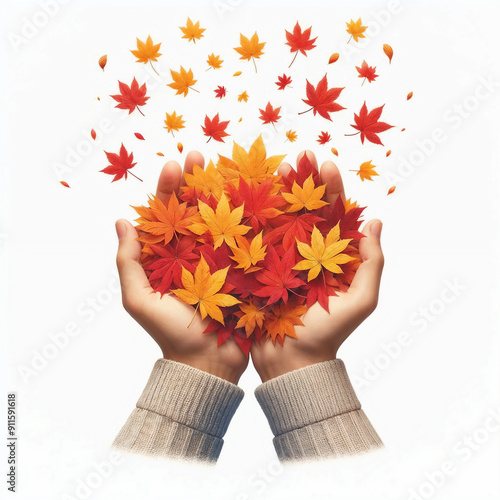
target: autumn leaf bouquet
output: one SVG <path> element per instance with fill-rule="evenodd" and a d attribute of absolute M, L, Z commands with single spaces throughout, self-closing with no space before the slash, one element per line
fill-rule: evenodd
<path fill-rule="evenodd" d="M 319 174 L 305 154 L 299 162 L 297 168 L 285 177 L 275 174 L 284 156 L 267 157 L 263 141 L 260 136 L 247 152 L 235 142 L 231 159 L 220 155 L 216 165 L 211 161 L 205 170 L 195 164 L 192 174 L 184 173 L 185 185 L 179 198 L 174 193 L 165 205 L 155 196 L 149 197 L 148 206 L 134 207 L 140 217 L 136 220 L 142 246 L 142 264 L 154 290 L 163 294 L 172 294 L 193 307 L 193 319 L 199 311 L 202 318 L 210 317 L 205 333 L 216 333 L 219 346 L 232 336 L 247 357 L 253 341 L 262 342 L 268 340 L 283 345 L 286 336 L 297 338 L 294 326 L 303 324 L 301 318 L 316 301 L 329 312 L 329 297 L 347 290 L 360 263 L 358 244 L 363 235 L 359 231 L 363 209 L 350 201 L 343 202 L 339 197 L 333 206 L 325 200 L 325 185 L 321 183 Z"/>

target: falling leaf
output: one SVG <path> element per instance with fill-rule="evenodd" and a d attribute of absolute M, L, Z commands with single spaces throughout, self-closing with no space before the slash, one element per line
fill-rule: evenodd
<path fill-rule="evenodd" d="M 386 55 L 389 59 L 390 64 L 392 62 L 393 54 L 393 50 L 391 46 L 387 44 L 384 44 L 383 46 L 383 50 Z"/>
<path fill-rule="evenodd" d="M 389 195 L 393 193 L 394 193 L 394 192 L 396 188 L 396 186 L 393 186 L 389 188 L 387 195 Z"/>
<path fill-rule="evenodd" d="M 392 151 L 390 150 L 389 149 L 386 153 L 386 157 L 389 157 L 391 155 Z"/>
<path fill-rule="evenodd" d="M 93 128 L 91 131 L 91 136 L 93 140 L 96 140 L 96 132 Z"/>
<path fill-rule="evenodd" d="M 216 95 L 215 97 L 221 99 L 226 96 L 226 88 L 223 86 L 218 86 L 214 91 Z"/>
<path fill-rule="evenodd" d="M 410 100 L 413 96 L 413 92 L 411 92 L 413 91 L 409 92 L 407 96 L 407 100 Z"/>
<path fill-rule="evenodd" d="M 224 61 L 220 59 L 220 56 L 216 55 L 213 52 L 212 54 L 208 56 L 207 63 L 209 66 L 208 70 L 209 69 L 220 69 Z"/>
<path fill-rule="evenodd" d="M 286 87 L 287 86 L 292 83 L 292 78 L 286 75 L 284 73 L 283 76 L 278 76 L 278 81 L 274 83 L 278 86 L 278 90 L 284 90 Z"/>
<path fill-rule="evenodd" d="M 316 87 L 316 88 L 306 80 L 306 89 L 307 99 L 302 100 L 312 108 L 298 114 L 303 114 L 312 110 L 315 116 L 317 112 L 321 116 L 331 121 L 330 113 L 339 111 L 345 108 L 334 101 L 338 98 L 343 89 L 344 88 L 336 88 L 328 89 L 327 75 L 325 74 Z"/>
<path fill-rule="evenodd" d="M 308 210 L 314 210 L 328 204 L 326 201 L 322 200 L 325 192 L 326 184 L 315 187 L 312 175 L 310 175 L 305 181 L 302 187 L 301 187 L 294 181 L 292 188 L 292 193 L 283 192 L 282 195 L 291 206 L 287 208 L 287 212 L 297 212 L 304 208 Z"/>
<path fill-rule="evenodd" d="M 332 146 L 331 151 L 335 156 L 338 156 L 338 150 L 334 147 L 333 148 Z"/>
<path fill-rule="evenodd" d="M 185 27 L 180 27 L 180 28 L 184 35 L 181 37 L 186 40 L 191 41 L 194 43 L 199 40 L 204 36 L 203 33 L 206 30 L 202 28 L 201 29 L 199 21 L 194 24 L 188 16 L 187 22 Z"/>
<path fill-rule="evenodd" d="M 377 167 L 373 165 L 372 166 L 371 161 L 371 160 L 361 164 L 361 165 L 358 171 L 354 170 L 351 171 L 355 171 L 362 181 L 367 180 L 373 181 L 372 176 L 376 176 L 380 175 L 373 170 Z"/>
<path fill-rule="evenodd" d="M 148 37 L 145 43 L 137 38 L 137 50 L 131 50 L 132 54 L 137 58 L 137 62 L 146 64 L 149 62 L 153 70 L 158 74 L 158 73 L 152 64 L 152 60 L 156 62 L 158 57 L 162 55 L 159 51 L 160 49 L 161 43 L 157 44 L 153 43 L 151 36 Z"/>
<path fill-rule="evenodd" d="M 403 128 L 402 127 L 401 132 L 404 132 L 406 129 L 407 128 Z"/>
<path fill-rule="evenodd" d="M 346 31 L 351 35 L 348 42 L 348 44 L 352 37 L 356 43 L 357 42 L 359 38 L 365 38 L 365 35 L 363 34 L 367 28 L 367 26 L 363 26 L 362 23 L 361 18 L 360 18 L 355 22 L 351 19 L 349 23 L 346 22 L 347 27 Z"/>
<path fill-rule="evenodd" d="M 105 67 L 107 63 L 107 55 L 104 55 L 100 57 L 98 63 L 102 70 L 104 71 Z"/>
<path fill-rule="evenodd" d="M 136 133 L 133 134 L 137 137 L 135 138 L 138 138 L 140 140 L 145 140 L 144 136 L 141 134 L 136 132 Z"/>
<path fill-rule="evenodd" d="M 331 137 L 329 133 L 325 131 L 326 132 L 321 132 L 318 137 L 317 141 L 320 145 L 324 145 L 325 144 L 331 140 Z"/>
<path fill-rule="evenodd" d="M 60 181 L 60 184 L 67 188 L 70 188 L 69 184 L 65 181 Z"/>
<path fill-rule="evenodd" d="M 159 152 L 155 153 L 159 156 L 163 157 L 165 155 L 163 153 Z"/>
<path fill-rule="evenodd" d="M 256 31 L 253 36 L 249 39 L 240 33 L 240 47 L 233 48 L 240 54 L 240 59 L 249 61 L 252 60 L 254 64 L 255 70 L 257 73 L 257 67 L 254 59 L 260 59 L 260 56 L 264 53 L 262 49 L 264 48 L 266 42 L 259 42 L 259 38 Z"/>
<path fill-rule="evenodd" d="M 171 133 L 175 137 L 173 132 L 176 131 L 176 132 L 185 127 L 184 126 L 185 121 L 182 119 L 184 115 L 177 115 L 175 111 L 172 114 L 166 113 L 166 118 L 164 122 L 166 126 L 163 128 L 167 129 L 167 133 Z"/>
<path fill-rule="evenodd" d="M 363 61 L 361 67 L 356 66 L 356 68 L 359 74 L 358 77 L 364 79 L 362 85 L 364 84 L 367 79 L 370 83 L 374 81 L 378 76 L 376 73 L 376 68 L 374 67 L 369 66 L 366 62 L 367 61 Z"/>
<path fill-rule="evenodd" d="M 240 76 L 242 73 L 241 71 L 238 71 L 234 73 L 233 76 L 234 77 Z"/>
<path fill-rule="evenodd" d="M 177 145 L 177 148 L 180 154 L 181 153 L 183 152 L 183 147 L 182 143 L 179 142 Z"/>
<path fill-rule="evenodd" d="M 131 151 L 130 155 L 122 143 L 119 154 L 111 153 L 104 151 L 110 164 L 110 165 L 100 171 L 109 175 L 113 175 L 115 176 L 112 182 L 115 182 L 123 177 L 127 180 L 127 174 L 129 173 L 140 181 L 143 181 L 129 170 L 134 167 L 137 163 L 133 163 L 133 154 Z"/>
<path fill-rule="evenodd" d="M 293 143 L 294 142 L 297 140 L 297 133 L 294 131 L 290 130 L 286 132 L 286 136 L 287 140 L 288 140 Z"/>
<path fill-rule="evenodd" d="M 238 102 L 242 102 L 242 101 L 246 103 L 247 102 L 249 97 L 247 92 L 245 91 L 238 95 Z"/>
<path fill-rule="evenodd" d="M 369 141 L 375 144 L 383 145 L 377 134 L 394 127 L 393 126 L 383 122 L 378 121 L 381 115 L 384 105 L 374 109 L 368 113 L 365 101 L 358 116 L 356 113 L 354 116 L 355 125 L 350 125 L 354 128 L 359 131 L 354 134 L 344 134 L 347 135 L 354 135 L 361 134 L 361 142 L 364 143 L 365 136 L 368 141 Z"/>
<path fill-rule="evenodd" d="M 179 72 L 174 71 L 170 70 L 173 82 L 171 83 L 167 85 L 176 91 L 176 95 L 182 94 L 186 97 L 190 88 L 198 81 L 194 79 L 192 70 L 190 68 L 187 72 L 181 65 Z"/>
<path fill-rule="evenodd" d="M 196 305 L 195 314 L 199 307 L 199 311 L 203 320 L 207 315 L 223 324 L 224 324 L 224 318 L 220 307 L 228 307 L 241 302 L 229 294 L 219 293 L 225 282 L 229 267 L 219 270 L 212 274 L 206 261 L 202 255 L 194 275 L 183 267 L 182 270 L 182 280 L 183 288 L 172 290 L 175 295 L 187 304 Z"/>
<path fill-rule="evenodd" d="M 297 22 L 292 33 L 285 30 L 287 40 L 286 45 L 290 46 L 290 52 L 295 52 L 295 56 L 289 66 L 291 67 L 297 56 L 300 51 L 303 55 L 307 56 L 306 50 L 307 51 L 311 50 L 317 46 L 313 44 L 317 38 L 311 39 L 311 27 L 303 31 L 302 30 L 298 22 Z"/>
<path fill-rule="evenodd" d="M 97 100 L 100 101 L 100 97 L 97 97 Z"/>
<path fill-rule="evenodd" d="M 339 53 L 334 53 L 330 56 L 328 64 L 332 64 L 336 62 L 339 58 Z"/>
<path fill-rule="evenodd" d="M 259 117 L 263 122 L 264 125 L 270 123 L 274 125 L 281 117 L 279 114 L 281 107 L 274 108 L 269 101 L 265 109 L 259 109 L 261 116 Z"/>
<path fill-rule="evenodd" d="M 210 120 L 206 114 L 205 119 L 204 126 L 202 125 L 204 135 L 209 137 L 208 142 L 213 138 L 217 141 L 224 142 L 223 138 L 230 135 L 225 131 L 230 121 L 219 121 L 219 115 L 218 113 Z"/>
<path fill-rule="evenodd" d="M 130 115 L 136 108 L 144 117 L 144 114 L 138 106 L 144 106 L 149 98 L 146 94 L 147 90 L 145 82 L 140 88 L 137 81 L 134 76 L 134 78 L 130 87 L 127 85 L 119 81 L 119 88 L 120 94 L 110 96 L 119 103 L 119 104 L 114 107 L 121 109 L 128 110 Z"/>

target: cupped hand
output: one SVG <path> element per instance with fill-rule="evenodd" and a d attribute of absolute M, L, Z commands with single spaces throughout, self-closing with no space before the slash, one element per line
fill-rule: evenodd
<path fill-rule="evenodd" d="M 304 325 L 295 327 L 297 339 L 286 337 L 283 346 L 262 339 L 261 344 L 253 344 L 251 350 L 252 361 L 263 382 L 294 370 L 320 362 L 335 359 L 340 346 L 357 327 L 373 312 L 377 305 L 384 259 L 380 243 L 382 224 L 379 220 L 372 220 L 365 225 L 362 232 L 366 237 L 359 241 L 359 251 L 362 262 L 357 271 L 350 287 L 346 292 L 339 292 L 337 296 L 329 297 L 329 314 L 317 303 L 310 307 L 301 319 Z M 326 186 L 326 201 L 333 205 L 339 196 L 345 201 L 345 195 L 340 172 L 333 162 L 327 161 L 322 164 L 320 171 L 321 180 Z M 287 176 L 292 167 L 284 162 L 278 169 L 278 174 Z M 300 154 L 297 160 L 297 164 L 303 154 L 307 154 L 314 166 L 318 168 L 316 158 L 312 152 L 308 151 Z"/>
<path fill-rule="evenodd" d="M 142 247 L 138 239 L 138 232 L 131 223 L 125 220 L 120 220 L 115 224 L 119 240 L 119 246 L 116 260 L 121 284 L 123 305 L 132 317 L 147 331 L 160 347 L 164 358 L 187 364 L 225 379 L 236 384 L 247 366 L 248 360 L 232 337 L 219 347 L 213 333 L 203 333 L 210 319 L 202 320 L 200 314 L 196 314 L 191 324 L 195 309 L 174 296 L 155 292 L 150 285 L 140 260 Z M 160 174 L 156 196 L 166 204 L 172 194 L 181 195 L 180 187 L 185 184 L 181 166 L 177 162 L 168 161 Z M 204 158 L 200 153 L 193 151 L 187 155 L 183 172 L 192 174 L 194 164 L 204 167 Z"/>

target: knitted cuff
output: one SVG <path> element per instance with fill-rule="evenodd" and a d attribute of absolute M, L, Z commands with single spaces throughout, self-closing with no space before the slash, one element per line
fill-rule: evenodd
<path fill-rule="evenodd" d="M 344 363 L 338 359 L 318 363 L 281 375 L 262 384 L 255 389 L 255 395 L 267 418 L 274 435 L 273 442 L 279 459 L 283 461 L 292 460 L 329 458 L 360 453 L 383 446 L 382 442 L 363 411 L 348 377 Z"/>
<path fill-rule="evenodd" d="M 223 445 L 223 437 L 226 432 L 230 422 L 244 395 L 243 390 L 236 385 L 216 376 L 182 363 L 166 359 L 158 359 L 155 364 L 147 384 L 132 413 L 114 441 L 113 446 L 133 452 L 159 456 L 192 459 L 201 461 L 216 462 Z"/>

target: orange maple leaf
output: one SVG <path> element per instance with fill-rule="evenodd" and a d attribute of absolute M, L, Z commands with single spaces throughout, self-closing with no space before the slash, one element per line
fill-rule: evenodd
<path fill-rule="evenodd" d="M 216 168 L 212 161 L 210 161 L 206 169 L 204 169 L 197 165 L 193 165 L 193 174 L 185 173 L 184 176 L 187 186 L 182 187 L 183 191 L 186 191 L 190 188 L 194 188 L 200 190 L 208 198 L 214 196 L 216 200 L 220 200 L 222 194 L 224 190 L 225 179 Z"/>
<path fill-rule="evenodd" d="M 150 35 L 144 43 L 138 37 L 136 40 L 137 46 L 137 50 L 131 50 L 131 53 L 138 58 L 136 62 L 140 62 L 146 64 L 149 62 L 153 70 L 158 74 L 158 73 L 152 64 L 152 60 L 156 62 L 158 57 L 162 55 L 159 51 L 161 44 L 154 44 Z"/>
<path fill-rule="evenodd" d="M 373 181 L 372 176 L 378 176 L 379 174 L 373 170 L 377 167 L 375 165 L 371 164 L 371 160 L 361 164 L 359 170 L 349 170 L 356 172 L 360 177 L 362 181 L 367 180 Z"/>
<path fill-rule="evenodd" d="M 238 102 L 242 102 L 242 101 L 246 103 L 247 102 L 249 97 L 247 92 L 245 91 L 238 95 Z"/>
<path fill-rule="evenodd" d="M 292 188 L 292 193 L 283 192 L 282 195 L 291 206 L 287 208 L 287 212 L 297 212 L 304 208 L 308 210 L 316 210 L 328 204 L 328 202 L 322 200 L 325 192 L 326 184 L 315 187 L 312 173 L 304 182 L 302 188 L 294 181 Z"/>
<path fill-rule="evenodd" d="M 295 131 L 291 130 L 290 130 L 286 132 L 286 136 L 287 140 L 288 140 L 292 143 L 296 141 L 297 139 L 297 134 Z"/>
<path fill-rule="evenodd" d="M 176 91 L 176 95 L 184 94 L 184 97 L 186 97 L 190 88 L 198 81 L 194 79 L 193 71 L 190 68 L 187 72 L 181 65 L 179 72 L 174 71 L 170 70 L 173 82 L 167 85 Z M 193 88 L 192 90 L 198 91 Z"/>
<path fill-rule="evenodd" d="M 207 63 L 209 66 L 208 70 L 209 69 L 213 68 L 214 69 L 220 69 L 224 61 L 220 59 L 221 58 L 213 53 L 212 54 L 208 56 Z"/>
<path fill-rule="evenodd" d="M 254 64 L 255 70 L 257 73 L 257 67 L 254 59 L 260 59 L 260 56 L 264 54 L 262 50 L 264 47 L 266 42 L 259 43 L 259 38 L 256 31 L 253 36 L 249 39 L 240 33 L 240 47 L 233 48 L 240 54 L 240 59 L 249 61 L 252 60 Z"/>
<path fill-rule="evenodd" d="M 360 17 L 356 22 L 351 19 L 349 23 L 346 22 L 347 27 L 346 31 L 352 36 L 349 40 L 349 42 L 352 37 L 356 43 L 357 42 L 359 38 L 365 38 L 364 32 L 367 28 L 367 26 L 362 26 L 362 22 Z"/>
<path fill-rule="evenodd" d="M 236 328 L 240 328 L 244 327 L 247 337 L 249 337 L 257 326 L 260 328 L 262 328 L 264 321 L 266 315 L 264 310 L 253 303 L 254 302 L 248 301 L 250 302 L 242 302 L 239 307 L 241 311 L 234 313 L 239 319 L 236 325 Z"/>
<path fill-rule="evenodd" d="M 272 311 L 266 315 L 264 326 L 267 330 L 266 339 L 270 336 L 274 345 L 277 339 L 282 344 L 283 340 L 286 335 L 297 339 L 294 326 L 303 324 L 300 318 L 306 311 L 308 309 L 302 305 L 293 305 L 291 301 L 285 303 L 281 301 L 277 306 L 273 307 Z"/>
<path fill-rule="evenodd" d="M 175 111 L 171 114 L 166 113 L 166 118 L 164 122 L 166 126 L 164 128 L 175 137 L 173 132 L 178 131 L 183 128 L 185 128 L 184 125 L 185 121 L 182 119 L 183 115 L 177 115 Z"/>
<path fill-rule="evenodd" d="M 185 34 L 181 37 L 184 39 L 188 39 L 188 41 L 193 41 L 193 43 L 200 39 L 204 36 L 203 33 L 206 30 L 202 28 L 201 29 L 199 21 L 194 24 L 188 16 L 187 22 L 185 27 L 180 27 L 181 31 Z"/>

